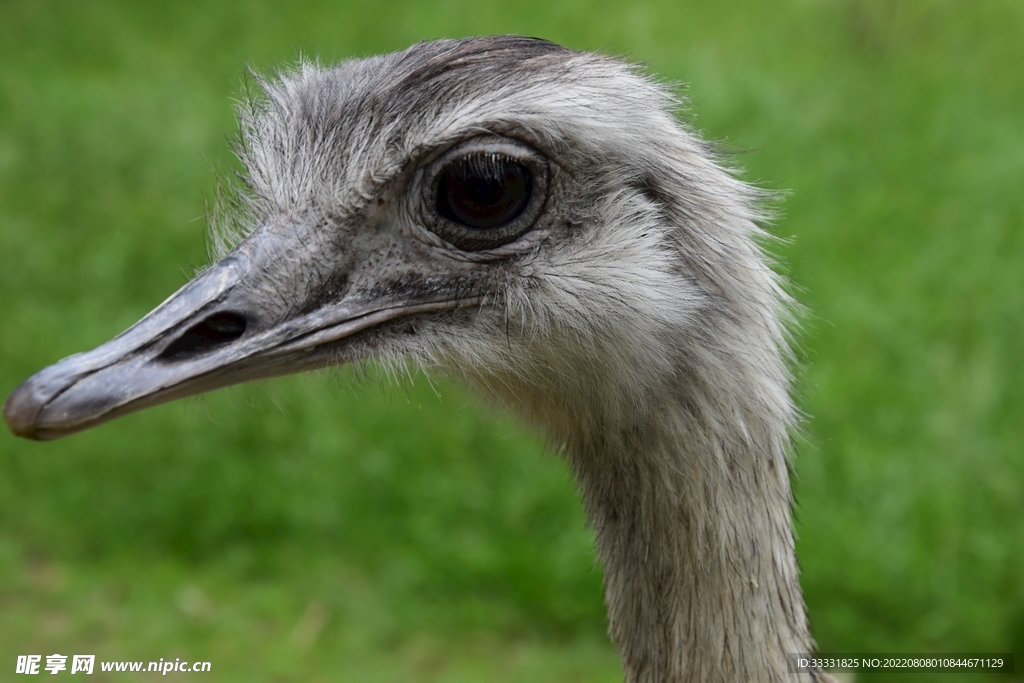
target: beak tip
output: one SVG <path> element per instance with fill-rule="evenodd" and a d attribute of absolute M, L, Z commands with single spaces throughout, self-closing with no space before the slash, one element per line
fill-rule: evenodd
<path fill-rule="evenodd" d="M 32 383 L 30 379 L 18 386 L 6 399 L 3 409 L 3 418 L 9 429 L 15 436 L 36 440 L 40 438 L 38 434 L 39 420 L 44 404 L 35 399 Z"/>

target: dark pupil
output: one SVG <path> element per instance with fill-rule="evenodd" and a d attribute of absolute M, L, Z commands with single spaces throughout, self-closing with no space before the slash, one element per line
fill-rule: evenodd
<path fill-rule="evenodd" d="M 482 229 L 495 228 L 511 221 L 523 211 L 529 202 L 532 188 L 532 178 L 529 168 L 513 159 L 502 155 L 481 153 L 468 155 L 451 162 L 441 172 L 438 185 L 437 208 L 440 214 L 448 219 L 472 228 Z"/>

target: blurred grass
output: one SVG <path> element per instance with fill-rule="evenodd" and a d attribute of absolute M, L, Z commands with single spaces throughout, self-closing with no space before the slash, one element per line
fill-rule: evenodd
<path fill-rule="evenodd" d="M 202 205 L 215 191 L 213 170 L 231 169 L 232 103 L 247 62 L 264 71 L 291 63 L 300 53 L 331 60 L 397 49 L 424 38 L 514 32 L 642 59 L 658 77 L 688 83 L 696 126 L 741 154 L 746 178 L 789 192 L 775 232 L 791 240 L 780 254 L 811 313 L 802 348 L 801 402 L 810 417 L 796 463 L 799 551 L 815 635 L 822 651 L 1010 651 L 1024 668 L 1024 98 L 1024 6 L 1016 2 L 876 2 L 857 0 L 714 3 L 516 3 L 310 2 L 294 8 L 265 0 L 156 3 L 6 0 L 0 14 L 0 393 L 51 361 L 107 340 L 179 286 L 204 257 Z M 17 653 L 95 653 L 102 659 L 200 658 L 214 663 L 213 681 L 620 681 L 618 658 L 605 640 L 599 574 L 572 484 L 563 464 L 506 419 L 481 412 L 455 387 L 418 380 L 401 387 L 345 369 L 311 378 L 292 378 L 161 407 L 56 443 L 39 445 L 0 434 L 0 667 L 12 666 Z"/>

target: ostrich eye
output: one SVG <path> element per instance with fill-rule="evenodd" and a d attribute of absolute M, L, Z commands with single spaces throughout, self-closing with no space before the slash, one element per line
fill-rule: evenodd
<path fill-rule="evenodd" d="M 471 228 L 484 230 L 499 227 L 519 217 L 529 204 L 533 187 L 532 173 L 525 164 L 502 154 L 479 152 L 466 155 L 449 162 L 439 174 L 437 189 L 437 211 L 444 218 Z"/>
<path fill-rule="evenodd" d="M 552 165 L 539 151 L 517 140 L 495 135 L 485 135 L 469 139 L 453 147 L 429 164 L 423 171 L 422 214 L 425 226 L 450 244 L 463 251 L 481 251 L 495 248 L 514 241 L 532 229 L 539 220 L 547 200 Z"/>

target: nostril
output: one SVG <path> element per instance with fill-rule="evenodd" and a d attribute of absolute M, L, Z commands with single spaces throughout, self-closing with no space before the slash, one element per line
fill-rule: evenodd
<path fill-rule="evenodd" d="M 242 336 L 246 329 L 246 319 L 239 314 L 227 312 L 221 312 L 212 315 L 190 328 L 180 337 L 171 344 L 158 357 L 163 360 L 170 360 L 182 357 L 200 354 L 236 340 Z"/>

